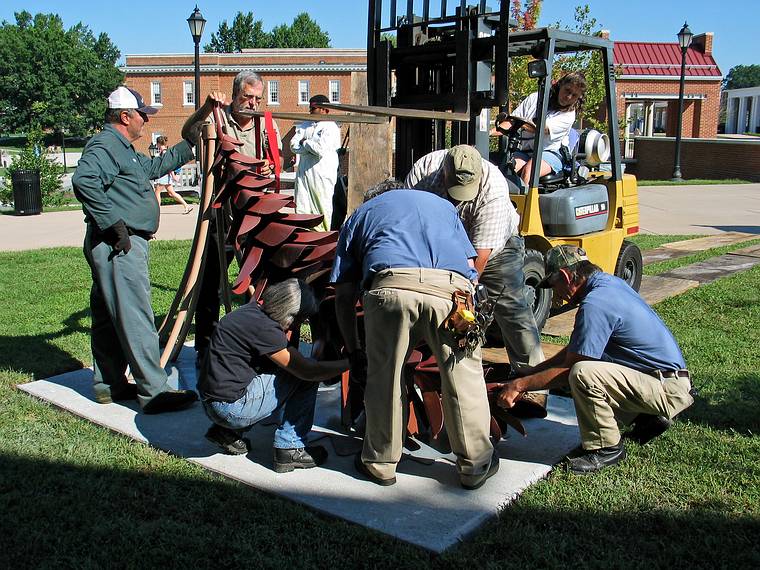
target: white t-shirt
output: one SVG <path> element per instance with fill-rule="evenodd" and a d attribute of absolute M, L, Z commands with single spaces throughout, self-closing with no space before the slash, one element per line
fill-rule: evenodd
<path fill-rule="evenodd" d="M 569 146 L 568 134 L 575 121 L 575 111 L 548 111 L 545 123 L 548 133 L 543 136 L 543 150 L 549 150 L 558 151 L 561 145 Z M 527 97 L 510 113 L 517 117 L 535 122 L 535 118 L 537 114 L 538 93 L 534 92 Z M 523 129 L 521 143 L 521 151 L 533 151 L 534 133 Z"/>

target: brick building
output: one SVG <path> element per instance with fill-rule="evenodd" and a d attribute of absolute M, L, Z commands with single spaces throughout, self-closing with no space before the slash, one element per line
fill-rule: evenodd
<path fill-rule="evenodd" d="M 681 65 L 681 49 L 677 42 L 667 43 L 621 42 L 614 43 L 614 63 L 619 72 L 617 80 L 617 101 L 618 111 L 625 121 L 626 156 L 633 156 L 633 139 L 637 136 L 675 136 L 677 127 Z M 684 107 L 682 130 L 682 137 L 707 138 L 716 137 L 719 118 L 721 81 L 722 74 L 712 55 L 713 34 L 709 32 L 694 36 L 686 55 Z"/>
<path fill-rule="evenodd" d="M 209 53 L 200 55 L 201 85 L 201 103 L 211 90 L 222 90 L 231 96 L 233 79 L 241 70 L 252 70 L 261 74 L 265 84 L 263 110 L 287 112 L 308 112 L 308 100 L 312 95 L 325 94 L 335 103 L 350 103 L 354 83 L 362 79 L 366 72 L 366 49 L 252 49 L 232 54 Z M 179 139 L 182 124 L 194 109 L 194 58 L 192 54 L 147 54 L 126 56 L 126 65 L 121 69 L 126 75 L 126 85 L 140 92 L 148 103 L 160 109 L 159 113 L 151 117 L 143 138 L 135 144 L 139 151 L 146 152 L 148 145 L 160 135 L 167 135 L 171 145 Z M 278 125 L 284 138 L 292 126 L 293 121 L 278 120 Z M 286 143 L 285 148 L 286 160 L 288 155 Z"/>

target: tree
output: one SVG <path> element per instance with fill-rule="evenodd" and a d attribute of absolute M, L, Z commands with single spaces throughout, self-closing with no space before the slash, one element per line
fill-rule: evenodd
<path fill-rule="evenodd" d="M 278 25 L 269 32 L 264 32 L 262 20 L 255 20 L 252 11 L 245 14 L 238 12 L 234 19 L 231 27 L 227 24 L 226 20 L 221 23 L 217 32 L 212 34 L 211 41 L 203 47 L 206 52 L 229 53 L 239 52 L 244 49 L 257 48 L 323 48 L 330 47 L 330 41 L 329 34 L 321 29 L 319 25 L 305 12 L 298 14 L 290 25 L 284 24 Z"/>
<path fill-rule="evenodd" d="M 253 48 L 265 48 L 270 46 L 272 36 L 263 30 L 263 21 L 254 19 L 253 12 L 244 13 L 238 12 L 233 20 L 232 27 L 228 26 L 227 21 L 223 20 L 219 26 L 218 31 L 212 34 L 210 42 L 204 46 L 204 52 L 231 53 L 240 52 L 244 49 Z"/>
<path fill-rule="evenodd" d="M 508 83 L 509 101 L 512 108 L 516 107 L 527 95 L 536 90 L 535 80 L 529 78 L 527 72 L 527 65 L 531 58 L 525 57 L 515 57 L 510 60 L 509 66 Z M 517 30 L 529 30 L 535 28 L 540 14 L 541 0 L 524 0 L 524 7 L 522 0 L 512 0 L 510 9 L 511 15 L 517 22 Z"/>
<path fill-rule="evenodd" d="M 32 16 L 27 10 L 15 14 L 15 25 L 3 20 L 0 29 L 0 129 L 7 131 L 27 131 L 33 124 L 45 130 L 59 131 L 62 127 L 70 134 L 78 136 L 86 135 L 102 124 L 107 95 L 123 81 L 123 75 L 115 65 L 120 53 L 105 33 L 96 36 L 81 22 L 66 30 L 60 17 L 54 14 L 39 14 Z"/>
<path fill-rule="evenodd" d="M 760 86 L 760 65 L 756 64 L 750 65 L 738 65 L 730 69 L 723 82 L 723 89 L 734 89 Z"/>
<path fill-rule="evenodd" d="M 307 13 L 304 12 L 297 15 L 290 26 L 283 24 L 274 28 L 271 34 L 272 38 L 271 47 L 278 48 L 325 48 L 330 47 L 330 39 L 328 33 L 322 30 L 319 26 Z"/>

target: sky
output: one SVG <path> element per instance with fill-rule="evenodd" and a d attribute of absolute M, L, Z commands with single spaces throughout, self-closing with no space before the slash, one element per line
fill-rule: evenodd
<path fill-rule="evenodd" d="M 693 33 L 714 32 L 714 56 L 724 76 L 735 65 L 760 64 L 760 43 L 756 38 L 760 16 L 760 0 L 735 0 L 722 2 L 718 0 L 544 0 L 539 25 L 545 26 L 560 21 L 564 24 L 572 24 L 575 6 L 588 4 L 594 17 L 603 28 L 611 31 L 611 40 L 661 42 L 675 42 L 677 33 L 686 20 Z M 195 1 L 162 0 L 132 0 L 117 4 L 101 0 L 1 0 L 0 5 L 0 21 L 15 22 L 14 13 L 25 9 L 32 13 L 58 13 L 67 28 L 81 21 L 95 33 L 105 32 L 119 49 L 123 57 L 128 54 L 163 53 L 192 53 L 194 47 L 186 20 L 195 8 Z M 297 14 L 305 11 L 330 35 L 332 48 L 366 48 L 367 2 L 360 0 L 290 0 L 286 2 L 239 0 L 216 1 L 200 0 L 197 4 L 207 22 L 200 46 L 208 42 L 223 20 L 231 24 L 236 13 L 252 11 L 256 19 L 261 19 L 267 31 L 282 23 L 290 24 Z M 440 4 L 437 0 L 430 0 L 431 10 L 435 14 Z M 398 1 L 399 13 L 405 12 L 406 1 Z M 457 0 L 448 0 L 449 5 L 455 5 Z M 421 6 L 423 2 L 416 0 L 414 6 Z"/>

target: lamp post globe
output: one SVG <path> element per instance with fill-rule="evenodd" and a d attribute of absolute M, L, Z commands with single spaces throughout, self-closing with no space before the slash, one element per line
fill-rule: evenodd
<path fill-rule="evenodd" d="M 686 54 L 692 40 L 693 35 L 686 22 L 677 35 L 679 44 L 681 51 L 681 65 L 679 95 L 679 109 L 678 114 L 675 147 L 674 169 L 672 179 L 674 181 L 683 181 L 680 166 L 680 152 L 682 133 L 682 125 L 684 101 L 685 81 Z"/>
<path fill-rule="evenodd" d="M 199 46 L 200 42 L 206 22 L 196 4 L 195 9 L 187 20 L 188 25 L 194 42 L 194 70 L 195 74 L 194 87 L 194 101 L 195 109 L 198 109 L 200 105 L 200 73 Z"/>

